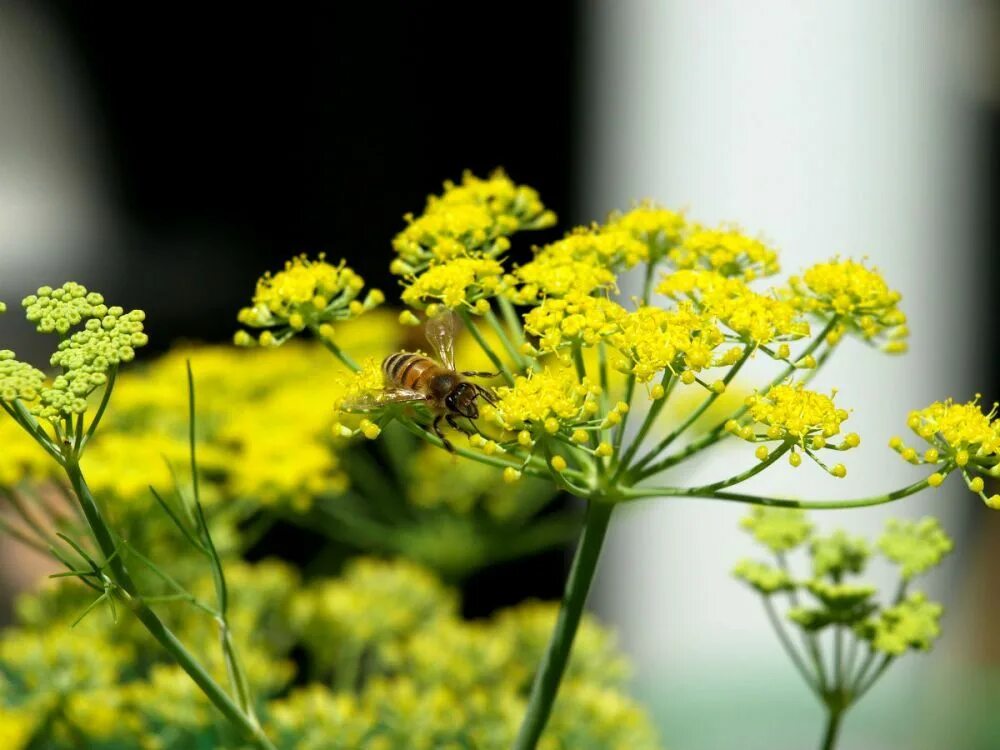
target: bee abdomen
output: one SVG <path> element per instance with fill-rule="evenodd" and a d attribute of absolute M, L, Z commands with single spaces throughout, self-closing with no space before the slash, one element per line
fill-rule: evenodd
<path fill-rule="evenodd" d="M 429 358 L 419 354 L 402 352 L 389 355 L 382 363 L 382 370 L 388 382 L 411 389 L 420 390 L 421 376 L 426 372 L 436 368 L 435 363 Z"/>

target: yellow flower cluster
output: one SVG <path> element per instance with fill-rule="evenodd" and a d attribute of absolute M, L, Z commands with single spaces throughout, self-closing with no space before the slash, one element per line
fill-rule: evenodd
<path fill-rule="evenodd" d="M 731 330 L 744 342 L 754 347 L 762 346 L 775 342 L 790 341 L 809 335 L 810 325 L 801 318 L 795 307 L 787 302 L 756 293 L 738 278 L 728 278 L 715 271 L 697 270 L 680 270 L 664 277 L 656 290 L 672 299 L 692 301 L 698 310 L 717 319 Z"/>
<path fill-rule="evenodd" d="M 558 252 L 551 252 L 547 249 L 536 253 L 532 261 L 518 267 L 508 277 L 509 296 L 514 303 L 527 305 L 534 304 L 549 297 L 563 297 L 573 294 L 589 294 L 599 291 L 611 292 L 616 289 L 616 274 L 606 267 L 588 262 L 576 262 L 572 257 L 564 257 Z"/>
<path fill-rule="evenodd" d="M 986 496 L 983 491 L 985 484 L 982 476 L 994 477 L 1000 464 L 1000 420 L 997 416 L 998 404 L 994 404 L 988 413 L 984 413 L 978 396 L 963 405 L 950 400 L 936 402 L 921 410 L 910 412 L 907 426 L 930 446 L 921 453 L 906 445 L 900 437 L 893 437 L 888 444 L 905 460 L 914 464 L 939 465 L 945 473 L 956 466 L 961 471 L 970 490 L 981 497 L 989 507 L 1000 510 L 1000 495 Z M 943 481 L 944 473 L 934 473 L 928 480 L 931 486 L 939 486 Z"/>
<path fill-rule="evenodd" d="M 205 501 L 211 503 L 220 498 L 251 498 L 266 505 L 281 504 L 303 509 L 317 496 L 340 494 L 348 484 L 334 441 L 334 428 L 340 433 L 335 406 L 346 398 L 350 384 L 330 370 L 330 355 L 317 345 L 289 345 L 279 353 L 262 349 L 247 350 L 228 347 L 192 347 L 175 350 L 145 369 L 118 377 L 113 407 L 89 448 L 83 463 L 93 490 L 131 502 L 149 499 L 148 484 L 166 492 L 173 483 L 165 458 L 185 478 L 188 450 L 185 360 L 191 360 L 195 378 L 199 428 L 199 462 L 206 477 Z M 340 336 L 345 345 L 362 354 L 379 352 L 399 335 L 392 314 L 376 314 L 343 324 Z M 382 375 L 373 359 L 372 388 L 382 390 Z"/>
<path fill-rule="evenodd" d="M 599 290 L 616 290 L 615 274 L 649 259 L 648 245 L 633 236 L 632 232 L 626 229 L 594 225 L 590 227 L 578 227 L 559 240 L 537 250 L 533 260 L 515 269 L 510 280 L 520 286 L 509 295 L 518 304 L 535 304 L 549 296 L 586 295 Z"/>
<path fill-rule="evenodd" d="M 504 270 L 496 258 L 510 247 L 508 236 L 520 230 L 539 229 L 555 224 L 555 215 L 543 207 L 534 189 L 515 184 L 499 169 L 486 181 L 466 172 L 460 185 L 446 181 L 443 195 L 429 197 L 423 214 L 418 217 L 406 215 L 407 227 L 392 240 L 397 257 L 390 266 L 391 272 L 404 277 L 403 301 L 415 308 L 438 302 L 452 309 L 467 307 L 481 314 L 489 309 L 489 299 L 505 289 Z"/>
<path fill-rule="evenodd" d="M 725 277 L 738 278 L 747 281 L 777 273 L 780 269 L 776 252 L 760 240 L 746 236 L 737 226 L 724 226 L 714 229 L 697 226 L 684 236 L 679 245 L 667 253 L 667 261 L 676 269 L 701 269 L 714 271 Z"/>
<path fill-rule="evenodd" d="M 310 658 L 320 654 L 318 676 L 339 687 L 333 689 L 314 683 L 269 706 L 269 728 L 279 745 L 309 750 L 351 748 L 426 750 L 467 746 L 493 750 L 512 746 L 537 662 L 542 656 L 558 610 L 553 605 L 532 603 L 501 611 L 485 622 L 459 620 L 453 595 L 410 564 L 361 561 L 352 564 L 341 579 L 320 583 L 302 595 L 295 619 L 297 629 L 303 629 Z M 621 691 L 629 671 L 610 634 L 586 616 L 580 625 L 567 672 L 543 746 L 609 750 L 621 746 L 641 750 L 658 746 L 646 715 Z"/>
<path fill-rule="evenodd" d="M 799 466 L 802 458 L 796 450 L 801 450 L 832 475 L 838 477 L 846 477 L 846 469 L 841 463 L 829 468 L 816 457 L 815 452 L 822 449 L 847 450 L 860 445 L 860 438 L 854 433 L 847 434 L 839 444 L 831 444 L 829 440 L 840 433 L 841 425 L 849 416 L 847 411 L 836 406 L 831 396 L 808 390 L 801 383 L 775 385 L 764 394 L 751 395 L 746 401 L 748 420 L 742 424 L 736 420 L 727 421 L 726 429 L 741 439 L 756 443 L 781 442 L 781 451 L 790 450 L 789 461 L 792 466 Z M 757 452 L 758 459 L 765 460 L 770 456 L 766 445 L 761 445 Z M 766 429 L 761 433 L 754 428 L 758 425 Z"/>
<path fill-rule="evenodd" d="M 401 295 L 402 301 L 413 308 L 424 309 L 428 304 L 439 303 L 450 309 L 467 308 L 474 312 L 483 313 L 489 310 L 489 299 L 504 289 L 504 268 L 498 261 L 489 258 L 459 257 L 444 263 L 432 266 L 411 281 L 404 289 Z"/>
<path fill-rule="evenodd" d="M 608 220 L 609 228 L 625 230 L 631 232 L 634 237 L 646 244 L 650 261 L 655 263 L 661 259 L 680 242 L 689 227 L 683 214 L 660 207 L 650 202 L 645 202 L 624 213 L 613 213 Z"/>
<path fill-rule="evenodd" d="M 440 197 L 430 197 L 429 203 L 444 205 L 480 205 L 485 207 L 501 226 L 502 232 L 507 233 L 523 229 L 538 229 L 553 226 L 557 220 L 555 214 L 544 206 L 536 190 L 528 186 L 515 184 L 502 169 L 495 169 L 486 180 L 476 177 L 469 171 L 464 172 L 460 185 L 448 180 L 444 184 L 444 191 Z"/>
<path fill-rule="evenodd" d="M 544 352 L 553 352 L 568 346 L 591 346 L 619 331 L 621 323 L 629 316 L 624 308 L 605 297 L 570 291 L 565 297 L 549 297 L 523 315 L 525 331 L 539 338 L 538 349 Z"/>
<path fill-rule="evenodd" d="M 676 309 L 666 310 L 651 306 L 643 306 L 628 314 L 619 322 L 617 331 L 608 338 L 609 343 L 625 356 L 624 366 L 618 368 L 635 376 L 639 383 L 649 383 L 658 372 L 668 369 L 675 374 L 696 373 L 721 362 L 715 355 L 716 350 L 724 341 L 723 335 L 710 316 L 695 311 L 690 303 L 681 303 Z"/>
<path fill-rule="evenodd" d="M 445 262 L 464 255 L 480 256 L 484 254 L 493 257 L 509 248 L 508 235 L 520 230 L 540 229 L 551 226 L 556 222 L 555 214 L 544 208 L 535 189 L 514 184 L 502 170 L 497 170 L 485 181 L 466 171 L 460 184 L 445 182 L 443 195 L 429 197 L 423 214 L 417 217 L 406 215 L 407 227 L 395 237 L 392 244 L 398 256 L 391 269 L 396 275 L 409 276 L 417 274 L 429 264 Z"/>
<path fill-rule="evenodd" d="M 811 267 L 799 277 L 792 277 L 788 294 L 792 303 L 802 310 L 827 319 L 836 315 L 842 326 L 860 335 L 864 340 L 879 343 L 883 350 L 890 353 L 905 353 L 907 332 L 905 314 L 899 309 L 900 293 L 890 289 L 878 270 L 852 260 L 836 259 Z"/>
<path fill-rule="evenodd" d="M 256 342 L 263 346 L 278 346 L 301 330 L 309 328 L 319 331 L 327 338 L 333 338 L 332 323 L 357 317 L 381 304 L 385 296 L 377 289 L 370 290 L 363 300 L 357 299 L 364 287 L 364 280 L 342 261 L 336 265 L 329 264 L 322 253 L 313 261 L 303 254 L 287 261 L 283 270 L 273 274 L 267 273 L 258 280 L 252 306 L 241 309 L 238 315 L 239 322 L 248 327 L 263 329 Z M 235 342 L 243 347 L 253 345 L 256 341 L 246 331 L 240 331 L 235 336 Z"/>
<path fill-rule="evenodd" d="M 565 429 L 579 427 L 593 418 L 600 409 L 596 398 L 601 389 L 585 379 L 582 383 L 571 366 L 552 366 L 538 372 L 532 372 L 525 376 L 516 375 L 514 386 L 497 388 L 498 402 L 496 407 L 484 407 L 483 414 L 507 431 L 523 431 L 523 437 L 519 435 L 519 443 L 531 445 L 538 435 L 555 434 Z"/>

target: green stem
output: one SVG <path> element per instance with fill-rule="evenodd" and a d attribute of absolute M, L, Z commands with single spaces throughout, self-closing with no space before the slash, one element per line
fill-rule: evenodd
<path fill-rule="evenodd" d="M 526 366 L 523 360 L 521 353 L 511 340 L 499 320 L 491 309 L 485 316 L 488 323 L 497 335 L 508 354 L 518 370 L 523 370 Z"/>
<path fill-rule="evenodd" d="M 678 380 L 668 368 L 664 372 L 660 383 L 664 390 L 664 394 L 661 398 L 654 401 L 647 412 L 638 432 L 630 444 L 620 461 L 619 475 L 626 470 L 645 439 L 670 396 L 672 391 Z"/>
<path fill-rule="evenodd" d="M 464 309 L 460 309 L 458 313 L 468 330 L 482 350 L 488 357 L 510 386 L 514 386 L 514 379 L 507 366 L 495 352 L 485 339 L 469 312 Z"/>
<path fill-rule="evenodd" d="M 886 654 L 876 670 L 868 680 L 862 685 L 858 687 L 853 697 L 854 702 L 861 699 L 872 687 L 887 669 L 889 665 L 893 662 L 894 658 L 892 654 Z"/>
<path fill-rule="evenodd" d="M 908 486 L 885 494 L 841 501 L 806 501 L 790 498 L 776 498 L 722 491 L 700 494 L 701 488 L 674 488 L 670 487 L 654 488 L 623 488 L 622 494 L 625 499 L 635 499 L 657 497 L 698 497 L 706 499 L 719 499 L 772 507 L 785 507 L 812 510 L 825 510 L 866 507 L 888 503 L 916 493 L 928 487 L 928 480 L 924 479 Z M 945 467 L 941 473 L 947 475 L 954 467 Z"/>
<path fill-rule="evenodd" d="M 636 378 L 634 374 L 629 374 L 626 381 L 625 402 L 629 408 L 622 416 L 613 438 L 613 444 L 615 455 L 619 455 L 630 414 L 633 407 L 633 401 L 636 382 Z"/>
<path fill-rule="evenodd" d="M 703 436 L 692 442 L 676 453 L 666 457 L 656 465 L 658 471 L 663 471 L 685 460 L 717 442 L 726 435 L 725 428 L 726 423 L 733 419 L 738 419 L 747 412 L 748 407 L 744 405 L 726 418 L 715 425 Z M 827 324 L 821 332 L 799 356 L 799 360 L 814 353 L 819 346 L 824 342 L 826 337 L 836 326 L 839 322 L 839 317 L 835 316 Z M 789 365 L 778 374 L 770 383 L 768 388 L 778 385 L 790 376 L 796 369 L 794 365 Z M 810 371 L 806 377 L 807 381 L 813 377 L 823 363 L 827 360 L 836 346 L 832 344 L 823 354 L 817 362 L 817 367 Z"/>
<path fill-rule="evenodd" d="M 782 625 L 769 596 L 762 594 L 765 609 L 769 620 L 778 637 L 780 642 L 800 674 L 813 692 L 819 695 L 820 689 L 817 684 L 816 677 L 810 672 L 801 656 L 795 648 Z"/>
<path fill-rule="evenodd" d="M 113 364 L 108 373 L 108 379 L 104 386 L 104 390 L 99 407 L 88 428 L 80 446 L 78 446 L 78 452 L 82 451 L 93 435 L 101 421 L 109 403 L 111 394 L 117 377 L 118 366 Z"/>
<path fill-rule="evenodd" d="M 693 493 L 701 495 L 711 493 L 743 482 L 762 472 L 783 456 L 792 447 L 787 442 L 770 453 L 768 457 L 751 468 L 743 472 L 723 480 L 697 488 L 693 488 Z"/>
<path fill-rule="evenodd" d="M 583 611 L 587 596 L 596 568 L 614 505 L 590 501 L 582 535 L 570 571 L 555 627 L 533 683 L 524 719 L 514 746 L 514 750 L 534 750 L 547 722 L 570 655 L 572 645 Z"/>
<path fill-rule="evenodd" d="M 349 369 L 354 372 L 359 372 L 361 369 L 360 365 L 348 354 L 341 349 L 335 342 L 319 334 L 318 329 L 313 329 L 313 333 L 328 350 L 332 353 Z"/>
<path fill-rule="evenodd" d="M 648 453 L 636 463 L 634 470 L 640 471 L 653 460 L 675 440 L 689 428 L 715 401 L 722 394 L 713 391 L 700 405 L 697 409 L 691 412 L 686 419 L 665 437 Z M 723 378 L 722 383 L 727 387 L 748 360 L 753 351 L 752 347 L 747 345 L 742 356 L 730 369 Z M 654 474 L 661 470 L 659 465 L 655 465 L 643 473 L 647 475 Z"/>
<path fill-rule="evenodd" d="M 840 709 L 829 708 L 828 713 L 828 719 L 824 735 L 820 746 L 821 750 L 834 750 L 839 732 L 844 712 Z"/>
<path fill-rule="evenodd" d="M 108 560 L 113 578 L 125 596 L 128 605 L 153 638 L 166 650 L 231 724 L 263 750 L 277 750 L 259 727 L 246 716 L 227 694 L 142 599 L 123 561 L 115 553 L 116 547 L 111 534 L 86 483 L 78 463 L 69 461 L 65 468 L 69 479 L 103 555 Z"/>
<path fill-rule="evenodd" d="M 519 350 L 526 342 L 522 321 L 511 301 L 502 296 L 498 298 L 498 303 L 505 322 Z M 538 363 L 533 359 L 529 359 L 529 364 L 534 369 L 538 369 Z"/>

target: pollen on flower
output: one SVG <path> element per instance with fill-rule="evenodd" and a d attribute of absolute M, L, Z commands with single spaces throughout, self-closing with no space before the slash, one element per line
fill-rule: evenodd
<path fill-rule="evenodd" d="M 378 406 L 378 396 L 384 391 L 384 378 L 380 364 L 375 358 L 368 358 L 362 362 L 360 371 L 341 377 L 338 383 L 341 389 L 340 398 L 334 406 L 337 410 L 352 411 L 359 409 L 366 411 Z"/>
<path fill-rule="evenodd" d="M 879 344 L 884 352 L 895 353 L 905 351 L 908 332 L 904 313 L 898 307 L 901 296 L 897 291 L 891 290 L 878 270 L 852 260 L 836 259 L 810 267 L 800 276 L 789 279 L 790 289 L 787 293 L 790 302 L 803 311 L 828 319 L 837 315 L 845 328 L 865 340 Z"/>

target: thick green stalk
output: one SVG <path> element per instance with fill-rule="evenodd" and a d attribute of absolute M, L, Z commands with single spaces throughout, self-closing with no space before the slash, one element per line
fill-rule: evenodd
<path fill-rule="evenodd" d="M 833 750 L 836 746 L 837 739 L 838 735 L 844 713 L 843 709 L 830 708 L 828 714 L 828 719 L 825 732 L 820 746 L 821 750 Z"/>
<path fill-rule="evenodd" d="M 525 716 L 513 750 L 534 750 L 547 722 L 569 659 L 571 649 L 598 561 L 613 509 L 614 504 L 590 501 L 583 531 L 568 577 L 562 602 L 555 627 L 533 683 Z"/>
<path fill-rule="evenodd" d="M 88 487 L 78 464 L 74 461 L 67 461 L 66 472 L 103 555 L 108 562 L 114 582 L 121 590 L 128 605 L 153 637 L 173 658 L 231 724 L 263 750 L 277 750 L 259 727 L 244 714 L 225 691 L 208 673 L 197 660 L 144 602 L 121 557 L 116 554 L 116 546 L 110 530 L 107 526 Z"/>

